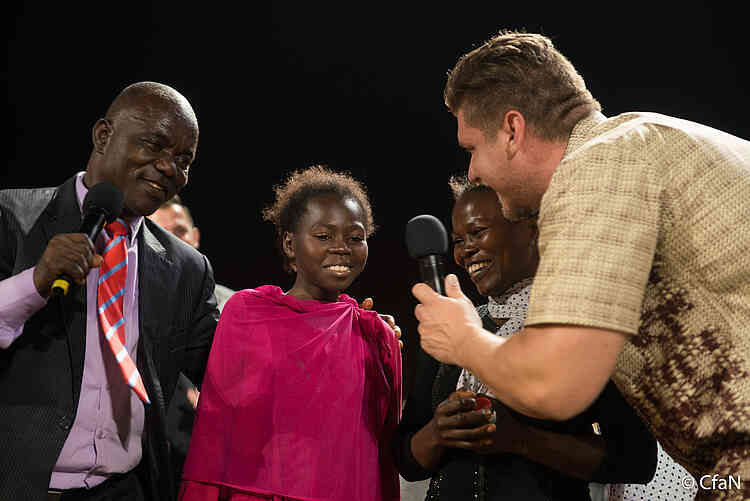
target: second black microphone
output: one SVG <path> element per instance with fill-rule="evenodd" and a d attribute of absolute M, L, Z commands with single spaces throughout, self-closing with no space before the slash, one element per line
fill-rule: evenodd
<path fill-rule="evenodd" d="M 421 215 L 413 218 L 406 224 L 406 242 L 409 254 L 413 258 L 418 260 L 421 280 L 441 295 L 445 295 L 444 283 L 445 277 L 445 255 L 448 251 L 448 237 L 444 226 L 439 219 L 431 215 Z"/>

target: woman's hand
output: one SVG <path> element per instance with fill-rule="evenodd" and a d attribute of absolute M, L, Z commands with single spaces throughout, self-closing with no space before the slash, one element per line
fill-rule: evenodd
<path fill-rule="evenodd" d="M 471 448 L 476 452 L 482 454 L 489 454 L 512 453 L 523 454 L 523 450 L 525 442 L 526 430 L 525 426 L 512 416 L 508 407 L 496 399 L 482 395 L 478 398 L 485 398 L 490 402 L 493 415 L 491 419 L 492 423 L 477 434 L 477 440 L 482 444 L 477 448 Z"/>
<path fill-rule="evenodd" d="M 433 428 L 434 440 L 443 447 L 454 447 L 478 451 L 487 445 L 487 441 L 496 427 L 491 421 L 492 415 L 492 408 L 479 408 L 476 393 L 465 391 L 455 391 L 449 397 L 438 405 L 431 423 Z"/>
<path fill-rule="evenodd" d="M 392 329 L 396 337 L 399 341 L 399 345 L 400 349 L 403 349 L 403 343 L 401 340 L 402 334 L 401 329 L 395 322 L 395 318 L 391 315 L 383 314 L 379 314 L 380 318 Z M 367 310 L 372 310 L 374 303 L 373 298 L 365 298 L 360 305 L 360 308 Z"/>
<path fill-rule="evenodd" d="M 424 469 L 435 471 L 439 466 L 440 460 L 447 447 L 460 448 L 478 451 L 489 444 L 483 444 L 482 439 L 487 440 L 488 436 L 487 430 L 490 425 L 491 409 L 477 409 L 476 393 L 464 391 L 452 392 L 449 397 L 438 405 L 432 419 L 412 437 L 410 445 L 412 454 Z"/>

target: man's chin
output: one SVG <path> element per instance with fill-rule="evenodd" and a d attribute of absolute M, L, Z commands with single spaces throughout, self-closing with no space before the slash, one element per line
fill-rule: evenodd
<path fill-rule="evenodd" d="M 502 207 L 502 213 L 504 217 L 508 220 L 512 222 L 517 222 L 523 220 L 536 219 L 538 215 L 539 211 L 538 209 L 532 209 L 524 207 L 520 208 L 503 204 Z"/>
<path fill-rule="evenodd" d="M 128 204 L 123 208 L 122 215 L 123 218 L 133 218 L 142 216 L 145 217 L 149 216 L 158 210 L 162 203 L 139 203 L 137 204 Z"/>

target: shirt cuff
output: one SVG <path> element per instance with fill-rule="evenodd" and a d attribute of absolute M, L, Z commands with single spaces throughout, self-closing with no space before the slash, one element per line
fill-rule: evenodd
<path fill-rule="evenodd" d="M 35 313 L 46 305 L 47 300 L 40 295 L 34 284 L 33 275 L 35 266 L 0 282 L 0 348 L 7 348 L 22 333 L 25 322 Z"/>

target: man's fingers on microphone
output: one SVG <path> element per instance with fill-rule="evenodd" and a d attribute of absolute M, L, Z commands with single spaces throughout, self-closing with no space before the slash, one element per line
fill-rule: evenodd
<path fill-rule="evenodd" d="M 456 298 L 460 298 L 465 297 L 461 289 L 460 284 L 455 274 L 448 274 L 445 279 L 445 285 L 446 295 L 450 297 Z"/>
<path fill-rule="evenodd" d="M 422 317 L 422 311 L 425 307 L 421 304 L 417 304 L 415 307 L 414 311 L 415 317 L 419 323 L 420 322 L 422 321 L 421 315 Z"/>
<path fill-rule="evenodd" d="M 416 283 L 412 289 L 412 293 L 415 297 L 421 303 L 425 303 L 440 296 L 436 292 L 427 285 L 423 283 Z"/>
<path fill-rule="evenodd" d="M 85 281 L 86 274 L 79 263 L 70 261 L 65 264 L 62 270 L 64 270 L 58 275 L 67 275 L 80 285 Z"/>

